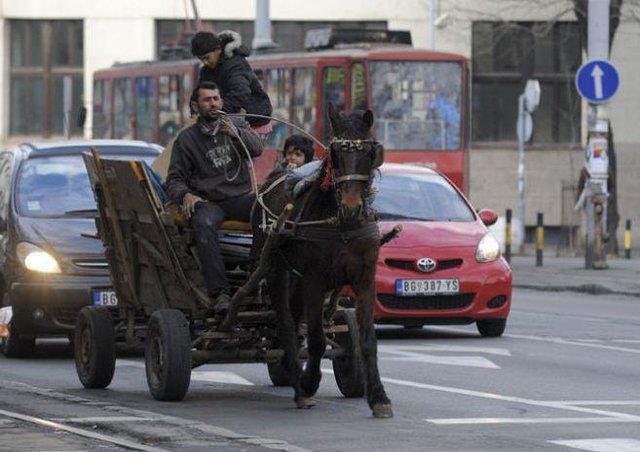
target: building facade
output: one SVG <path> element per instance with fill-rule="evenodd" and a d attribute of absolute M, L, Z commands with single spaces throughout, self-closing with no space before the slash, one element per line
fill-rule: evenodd
<path fill-rule="evenodd" d="M 566 242 L 581 218 L 573 210 L 578 176 L 583 164 L 583 149 L 586 133 L 585 105 L 576 93 L 572 77 L 584 59 L 571 0 L 368 0 L 309 2 L 298 0 L 271 0 L 273 38 L 287 51 L 300 46 L 306 29 L 325 24 L 410 30 L 416 47 L 435 46 L 436 50 L 458 53 L 472 59 L 472 145 L 470 153 L 470 195 L 476 206 L 492 208 L 501 214 L 508 208 L 515 208 L 517 195 L 517 149 L 515 130 L 518 97 L 528 77 L 540 80 L 542 88 L 541 104 L 534 116 L 534 135 L 526 151 L 526 225 L 534 225 L 536 212 L 543 212 L 553 238 Z M 84 130 L 72 129 L 73 134 L 91 135 L 92 74 L 95 70 L 111 66 L 115 62 L 154 60 L 165 44 L 179 37 L 186 15 L 192 16 L 188 3 L 181 0 L 97 0 L 90 2 L 78 0 L 0 0 L 0 97 L 0 142 L 6 144 L 37 138 L 59 138 L 64 133 L 63 112 L 65 103 L 75 109 L 83 103 L 90 114 Z M 640 86 L 635 81 L 635 70 L 640 68 L 640 7 L 635 0 L 624 1 L 620 21 L 610 57 L 621 73 L 620 91 L 609 106 L 617 153 L 619 206 L 622 222 L 629 217 L 634 225 L 634 244 L 640 243 L 640 151 L 640 130 L 636 125 L 640 103 Z M 205 29 L 219 30 L 232 28 L 241 32 L 246 42 L 251 42 L 255 1 L 219 2 L 196 0 Z"/>

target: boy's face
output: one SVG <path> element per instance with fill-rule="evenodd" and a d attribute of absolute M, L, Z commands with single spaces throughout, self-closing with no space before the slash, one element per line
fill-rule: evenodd
<path fill-rule="evenodd" d="M 296 167 L 303 165 L 305 162 L 305 156 L 303 152 L 298 149 L 293 147 L 289 147 L 285 152 L 285 160 L 288 164 L 291 167 L 295 166 Z"/>

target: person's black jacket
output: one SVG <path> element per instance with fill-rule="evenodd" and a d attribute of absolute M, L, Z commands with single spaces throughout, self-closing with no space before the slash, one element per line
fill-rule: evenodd
<path fill-rule="evenodd" d="M 260 82 L 245 58 L 251 53 L 245 45 L 237 46 L 239 39 L 239 34 L 238 38 L 225 44 L 225 48 L 220 57 L 220 61 L 213 70 L 204 65 L 200 71 L 200 81 L 214 81 L 220 89 L 224 104 L 224 110 L 230 113 L 238 113 L 242 108 L 248 113 L 270 116 L 272 112 L 272 106 L 269 98 L 263 89 Z M 258 126 L 270 123 L 269 119 L 246 117 L 247 121 L 253 126 Z M 226 51 L 229 45 L 231 51 Z"/>
<path fill-rule="evenodd" d="M 186 193 L 191 193 L 211 201 L 219 201 L 249 193 L 252 188 L 246 154 L 238 139 L 220 132 L 214 135 L 203 131 L 202 126 L 199 122 L 180 132 L 174 143 L 166 182 L 166 186 L 170 199 L 180 206 Z M 261 138 L 252 130 L 243 118 L 231 118 L 236 127 L 252 158 L 261 155 L 263 147 Z"/>

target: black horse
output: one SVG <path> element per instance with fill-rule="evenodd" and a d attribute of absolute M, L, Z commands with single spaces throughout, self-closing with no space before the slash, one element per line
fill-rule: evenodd
<path fill-rule="evenodd" d="M 373 307 L 375 292 L 375 272 L 380 242 L 379 232 L 371 207 L 371 183 L 375 170 L 383 163 L 384 149 L 372 138 L 373 115 L 371 111 L 355 111 L 348 115 L 337 111 L 330 105 L 329 114 L 332 136 L 320 177 L 296 200 L 284 235 L 270 253 L 267 280 L 268 293 L 278 316 L 280 346 L 284 349 L 283 363 L 295 392 L 294 401 L 299 408 L 308 408 L 314 404 L 312 397 L 317 391 L 321 378 L 320 363 L 326 348 L 326 340 L 323 328 L 323 306 L 328 294 L 334 293 L 345 285 L 350 285 L 356 297 L 356 315 L 366 383 L 365 394 L 375 417 L 393 417 L 392 408 L 380 378 L 377 362 L 377 345 L 373 321 Z M 270 189 L 256 206 L 253 217 L 254 238 L 259 242 L 265 240 L 261 226 L 264 210 L 278 216 L 290 200 L 284 184 L 272 184 L 281 174 L 273 173 L 263 186 Z M 298 360 L 297 323 L 304 314 L 308 329 L 308 360 L 304 372 Z"/>

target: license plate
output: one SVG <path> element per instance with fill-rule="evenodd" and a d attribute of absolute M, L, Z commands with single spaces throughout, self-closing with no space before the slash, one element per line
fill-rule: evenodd
<path fill-rule="evenodd" d="M 454 294 L 459 293 L 459 279 L 423 279 L 421 280 L 413 279 L 411 280 L 396 280 L 396 294 L 400 296 L 430 295 L 441 294 Z"/>
<path fill-rule="evenodd" d="M 111 290 L 99 290 L 93 292 L 93 299 L 94 305 L 99 306 L 117 306 L 118 302 L 117 297 L 115 291 Z"/>

